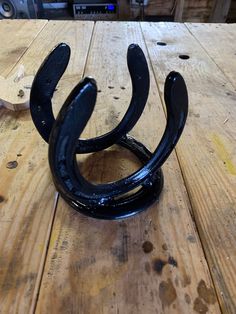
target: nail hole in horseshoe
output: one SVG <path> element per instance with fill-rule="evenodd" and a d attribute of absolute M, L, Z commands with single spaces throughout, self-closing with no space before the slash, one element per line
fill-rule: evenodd
<path fill-rule="evenodd" d="M 168 45 L 164 42 L 157 42 L 157 45 L 161 46 L 165 46 Z"/>
<path fill-rule="evenodd" d="M 46 82 L 47 85 L 51 84 L 52 80 L 51 79 L 47 79 Z"/>
<path fill-rule="evenodd" d="M 190 58 L 188 55 L 179 55 L 179 58 L 183 60 L 186 60 Z"/>

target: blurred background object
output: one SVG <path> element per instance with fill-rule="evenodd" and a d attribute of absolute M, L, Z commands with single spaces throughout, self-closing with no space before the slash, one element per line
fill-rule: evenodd
<path fill-rule="evenodd" d="M 72 19 L 95 20 L 114 20 L 157 21 L 202 22 L 236 22 L 236 0 L 148 0 L 0 0 L 0 19 L 13 18 L 28 18 L 32 19 L 36 18 L 55 19 Z"/>

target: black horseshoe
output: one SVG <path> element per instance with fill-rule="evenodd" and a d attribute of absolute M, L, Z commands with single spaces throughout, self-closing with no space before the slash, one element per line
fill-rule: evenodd
<path fill-rule="evenodd" d="M 127 111 L 120 123 L 111 131 L 106 134 L 87 140 L 78 140 L 76 152 L 79 153 L 88 153 L 102 150 L 108 148 L 131 130 L 139 119 L 145 107 L 149 92 L 149 74 L 147 62 L 142 50 L 138 45 L 133 44 L 129 46 L 127 54 L 127 62 L 132 84 L 132 98 Z M 55 89 L 68 64 L 70 56 L 70 49 L 66 44 L 62 43 L 57 46 L 49 55 L 39 69 L 32 85 L 31 92 L 31 114 L 36 127 L 43 138 L 47 142 L 49 142 L 50 133 L 55 120 L 52 109 L 52 104 L 51 100 Z M 71 101 L 75 96 L 77 89 L 75 88 L 67 101 Z"/>
<path fill-rule="evenodd" d="M 163 175 L 160 168 L 173 150 L 181 135 L 186 121 L 188 109 L 188 97 L 185 83 L 181 75 L 176 72 L 172 72 L 167 76 L 164 93 L 167 113 L 167 121 L 165 130 L 161 140 L 153 154 L 144 145 L 127 134 L 137 122 L 146 104 L 149 88 L 149 76 L 147 63 L 144 55 L 140 47 L 134 44 L 129 47 L 127 56 L 129 70 L 132 78 L 133 94 L 130 105 L 124 117 L 115 129 L 102 136 L 87 140 L 78 140 L 92 113 L 96 102 L 97 89 L 95 80 L 87 77 L 80 82 L 73 90 L 63 105 L 56 119 L 53 118 L 51 99 L 56 85 L 67 65 L 70 53 L 69 47 L 62 43 L 50 54 L 37 74 L 32 87 L 30 104 L 32 117 L 39 132 L 45 140 L 49 142 L 49 162 L 55 185 L 62 196 L 73 208 L 89 216 L 106 219 L 114 219 L 128 217 L 142 211 L 158 199 L 163 187 Z M 126 178 L 107 184 L 94 185 L 87 181 L 80 173 L 76 160 L 76 153 L 94 152 L 108 147 L 116 143 L 132 151 L 140 160 L 143 164 L 142 168 Z M 45 91 L 40 91 L 41 87 L 45 86 L 45 75 L 57 58 L 57 48 L 61 55 L 62 51 L 66 54 L 61 62 L 61 69 L 57 71 L 55 77 L 47 87 Z M 140 186 L 138 191 L 128 196 L 125 194 Z M 40 99 L 41 92 L 44 96 Z"/>

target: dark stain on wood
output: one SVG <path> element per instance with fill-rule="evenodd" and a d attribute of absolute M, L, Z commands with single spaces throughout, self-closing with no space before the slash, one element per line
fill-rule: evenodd
<path fill-rule="evenodd" d="M 169 277 L 167 281 L 162 281 L 159 286 L 159 296 L 161 300 L 162 304 L 162 307 L 169 306 L 174 302 L 177 297 L 176 291 L 171 280 L 170 281 Z"/>
<path fill-rule="evenodd" d="M 185 294 L 184 298 L 185 296 L 185 301 L 188 305 L 189 304 L 191 303 L 191 299 L 189 295 L 186 293 Z"/>
<path fill-rule="evenodd" d="M 184 288 L 191 284 L 191 277 L 190 276 L 185 274 L 182 282 L 182 287 Z"/>
<path fill-rule="evenodd" d="M 168 260 L 168 264 L 172 265 L 174 267 L 178 267 L 178 264 L 176 260 L 171 256 L 169 256 Z"/>
<path fill-rule="evenodd" d="M 174 267 L 178 267 L 178 264 L 176 260 L 171 256 L 170 255 L 167 261 L 165 260 L 161 260 L 163 259 L 158 258 L 153 261 L 153 267 L 154 271 L 156 271 L 160 276 L 162 273 L 162 269 L 163 271 L 164 266 L 168 264 Z"/>
<path fill-rule="evenodd" d="M 128 260 L 128 243 L 129 237 L 127 228 L 127 224 L 124 222 L 119 223 L 120 229 L 119 234 L 120 232 L 121 242 L 120 240 L 121 245 L 118 246 L 118 245 L 111 248 L 111 252 L 116 258 L 120 263 L 126 263 Z"/>
<path fill-rule="evenodd" d="M 24 275 L 18 277 L 16 281 L 16 288 L 19 288 L 23 283 L 23 285 L 28 283 L 29 284 L 33 282 L 34 282 L 37 277 L 37 274 L 35 273 L 29 272 L 31 273 L 28 273 Z"/>
<path fill-rule="evenodd" d="M 154 271 L 156 271 L 160 276 L 162 273 L 162 271 L 164 267 L 167 263 L 167 262 L 161 259 L 156 259 L 155 261 L 154 259 L 153 266 Z"/>
<path fill-rule="evenodd" d="M 21 89 L 20 89 L 17 96 L 21 98 L 23 98 L 25 94 L 23 90 Z"/>
<path fill-rule="evenodd" d="M 216 302 L 216 298 L 214 289 L 211 287 L 209 288 L 208 289 L 204 280 L 201 280 L 198 285 L 197 290 L 199 297 L 203 299 L 207 304 L 214 304 Z"/>
<path fill-rule="evenodd" d="M 64 251 L 68 249 L 68 245 L 69 245 L 68 241 L 64 240 L 63 239 L 61 246 L 60 245 L 60 250 Z"/>
<path fill-rule="evenodd" d="M 0 203 L 4 202 L 5 198 L 1 195 L 0 196 Z"/>
<path fill-rule="evenodd" d="M 145 241 L 142 246 L 142 248 L 145 254 L 146 252 L 146 254 L 152 252 L 154 247 L 153 246 L 152 242 L 148 241 Z"/>
<path fill-rule="evenodd" d="M 24 53 L 24 51 L 28 48 L 26 47 L 19 47 L 15 49 L 14 49 L 9 52 L 11 55 L 19 55 L 17 54 L 22 55 L 20 54 Z"/>
<path fill-rule="evenodd" d="M 18 162 L 15 160 L 13 161 L 11 161 L 7 163 L 6 167 L 9 169 L 13 169 L 17 167 L 18 166 Z"/>
<path fill-rule="evenodd" d="M 187 240 L 191 243 L 196 243 L 196 238 L 192 235 L 188 235 Z"/>
<path fill-rule="evenodd" d="M 12 130 L 17 130 L 19 126 L 19 124 L 16 124 L 13 128 L 12 126 Z"/>
<path fill-rule="evenodd" d="M 96 263 L 96 258 L 94 256 L 90 256 L 88 257 L 82 258 L 81 260 L 77 261 L 70 265 L 70 268 L 74 274 L 76 274 L 80 273 L 81 270 L 84 270 L 90 266 Z M 56 258 L 55 256 L 54 260 Z M 52 258 L 53 260 L 53 257 Z"/>
<path fill-rule="evenodd" d="M 165 251 L 169 250 L 168 249 L 167 244 L 165 243 L 163 244 L 162 245 L 162 249 Z"/>
<path fill-rule="evenodd" d="M 194 302 L 194 306 L 193 308 L 197 313 L 206 314 L 208 310 L 208 308 L 199 297 L 197 297 Z"/>

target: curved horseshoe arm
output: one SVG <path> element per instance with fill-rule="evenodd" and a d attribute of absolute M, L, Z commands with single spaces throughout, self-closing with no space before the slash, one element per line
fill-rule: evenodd
<path fill-rule="evenodd" d="M 132 98 L 129 106 L 123 118 L 117 126 L 111 131 L 103 135 L 91 139 L 83 140 L 77 139 L 76 146 L 76 153 L 86 153 L 98 151 L 107 148 L 118 141 L 134 127 L 143 112 L 148 97 L 150 81 L 147 62 L 142 50 L 138 45 L 133 44 L 129 46 L 127 54 L 127 62 L 132 84 Z M 70 48 L 65 44 L 60 44 L 51 52 L 42 65 L 36 75 L 32 86 L 30 100 L 30 106 L 32 118 L 39 132 L 45 141 L 48 142 L 55 119 L 53 114 L 51 101 L 55 88 L 64 72 L 68 64 L 70 56 Z M 74 92 L 69 95 L 71 101 L 78 89 L 74 88 Z M 80 119 L 80 115 L 78 112 L 78 119 Z"/>
<path fill-rule="evenodd" d="M 104 205 L 114 197 L 123 194 L 148 181 L 149 184 L 155 176 L 159 169 L 168 157 L 176 145 L 184 127 L 187 116 L 188 108 L 188 98 L 187 91 L 184 80 L 180 74 L 176 72 L 171 72 L 168 76 L 165 83 L 165 98 L 167 113 L 167 121 L 164 133 L 160 142 L 149 161 L 140 169 L 128 177 L 109 184 L 94 185 L 85 180 L 80 173 L 75 160 L 76 148 L 75 146 L 77 139 L 80 135 L 89 118 L 87 112 L 91 110 L 92 102 L 95 99 L 93 93 L 89 92 L 85 95 L 87 88 L 81 89 L 76 99 L 76 107 L 74 102 L 71 103 L 67 102 L 63 106 L 53 127 L 52 134 L 49 145 L 49 154 L 50 166 L 54 177 L 58 182 L 64 195 L 75 201 L 80 199 L 91 204 L 91 199 L 95 202 L 101 201 Z M 88 117 L 87 120 L 82 121 L 84 116 Z M 71 112 L 66 116 L 64 112 Z M 70 122 L 70 128 L 66 127 Z"/>
<path fill-rule="evenodd" d="M 36 75 L 32 84 L 30 98 L 30 108 L 32 119 L 38 131 L 44 140 L 48 143 L 53 124 L 55 120 L 52 109 L 52 104 L 51 100 L 56 87 L 59 81 L 66 69 L 69 62 L 70 56 L 70 49 L 68 45 L 62 43 L 55 47 L 53 51 L 49 54 L 40 67 Z"/>
<path fill-rule="evenodd" d="M 127 63 L 129 71 L 131 77 L 132 87 L 132 98 L 129 106 L 123 118 L 120 122 L 114 129 L 107 133 L 101 136 L 86 140 L 78 140 L 76 152 L 79 153 L 87 153 L 94 152 L 105 149 L 116 143 L 120 139 L 128 133 L 135 125 L 139 119 L 145 107 L 147 100 L 149 92 L 150 81 L 148 67 L 146 59 L 144 54 L 142 50 L 138 45 L 133 44 L 129 46 L 127 53 Z"/>

